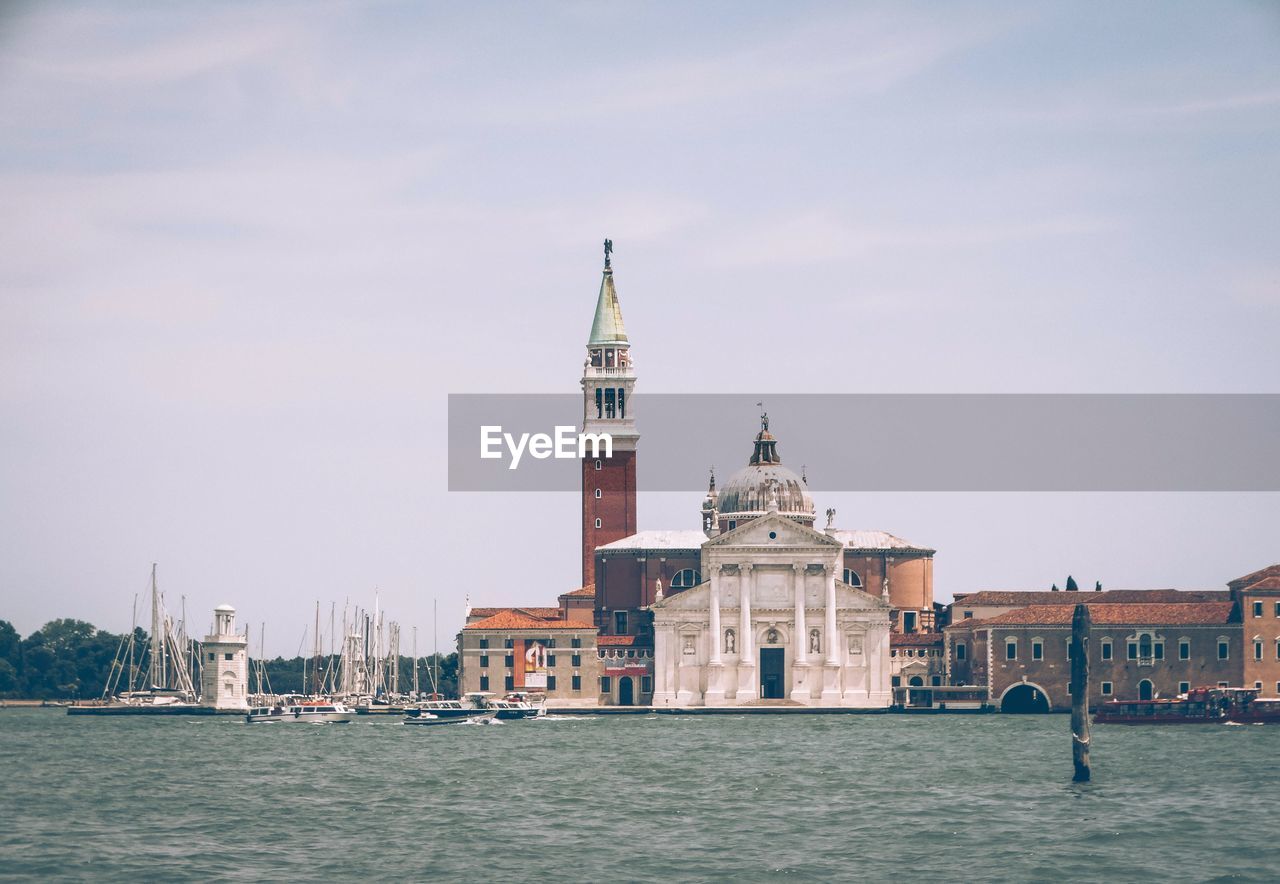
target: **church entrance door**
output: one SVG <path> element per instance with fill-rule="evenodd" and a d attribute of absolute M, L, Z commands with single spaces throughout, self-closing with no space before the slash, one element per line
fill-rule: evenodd
<path fill-rule="evenodd" d="M 622 706 L 630 706 L 634 704 L 633 693 L 633 679 L 627 676 L 620 678 L 618 687 L 619 695 L 618 703 Z"/>
<path fill-rule="evenodd" d="M 760 653 L 760 699 L 785 699 L 785 685 L 784 681 L 785 671 L 785 650 L 781 648 L 761 648 Z"/>

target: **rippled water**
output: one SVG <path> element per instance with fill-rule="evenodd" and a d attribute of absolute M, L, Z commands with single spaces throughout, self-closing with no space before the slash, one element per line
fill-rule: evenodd
<path fill-rule="evenodd" d="M 363 719 L 348 725 L 245 726 L 238 718 L 70 718 L 55 710 L 0 710 L 0 766 L 4 779 L 0 875 L 126 880 L 331 878 L 601 880 L 814 879 L 1086 879 L 1273 880 L 1280 876 L 1280 812 L 1277 801 L 1280 726 L 1099 727 L 1095 729 L 1094 783 L 1072 785 L 1067 717 L 961 716 L 631 716 L 505 723 L 499 726 L 403 727 L 397 720 Z"/>

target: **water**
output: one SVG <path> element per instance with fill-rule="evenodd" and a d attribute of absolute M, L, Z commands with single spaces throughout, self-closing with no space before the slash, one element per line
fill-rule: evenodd
<path fill-rule="evenodd" d="M 493 726 L 403 727 L 397 720 L 363 719 L 347 725 L 245 726 L 238 718 L 70 718 L 56 710 L 0 710 L 0 769 L 5 793 L 0 831 L 0 876 L 167 880 L 425 879 L 598 881 L 741 880 L 1094 880 L 1274 880 L 1280 876 L 1279 726 L 1096 727 L 1092 784 L 1072 785 L 1067 717 L 963 716 L 633 716 L 516 722 Z"/>

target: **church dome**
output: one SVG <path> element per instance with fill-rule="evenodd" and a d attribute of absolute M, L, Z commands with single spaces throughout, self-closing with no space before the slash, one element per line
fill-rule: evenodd
<path fill-rule="evenodd" d="M 748 465 L 731 476 L 716 493 L 715 506 L 722 527 L 726 521 L 762 515 L 776 507 L 778 513 L 809 525 L 813 524 L 815 508 L 804 479 L 782 464 L 777 451 L 777 440 L 769 433 L 767 414 L 762 419 L 762 428 L 755 440 L 755 449 Z"/>

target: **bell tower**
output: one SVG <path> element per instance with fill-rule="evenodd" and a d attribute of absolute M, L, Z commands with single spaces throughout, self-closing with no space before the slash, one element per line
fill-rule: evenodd
<path fill-rule="evenodd" d="M 632 394 L 636 378 L 611 267 L 612 240 L 604 241 L 604 269 L 581 381 L 584 398 L 583 434 L 608 433 L 612 439 L 612 455 L 607 457 L 602 447 L 597 458 L 585 451 L 582 461 L 582 586 L 595 584 L 594 551 L 596 547 L 633 535 L 637 531 L 636 500 L 636 451 L 639 438 L 632 408 Z"/>

